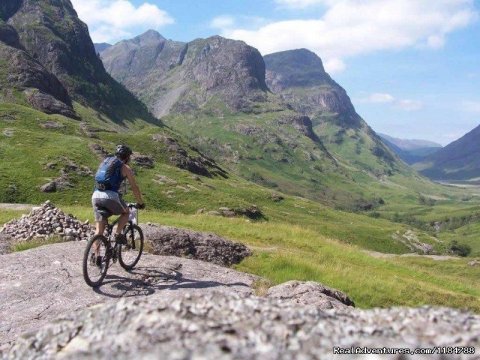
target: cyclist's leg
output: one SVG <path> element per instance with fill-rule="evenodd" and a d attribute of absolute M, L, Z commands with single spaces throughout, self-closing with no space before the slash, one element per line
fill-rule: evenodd
<path fill-rule="evenodd" d="M 104 199 L 92 199 L 92 205 L 94 210 L 95 224 L 95 235 L 99 235 L 99 234 L 103 235 L 108 221 L 109 214 L 105 214 L 105 209 L 109 209 L 105 205 Z M 98 241 L 93 244 L 94 252 L 98 257 L 98 255 L 100 242 Z"/>
<path fill-rule="evenodd" d="M 125 226 L 128 222 L 129 216 L 129 209 L 127 205 L 123 200 L 124 199 L 120 198 L 120 204 L 122 208 L 122 212 L 118 220 L 117 226 L 115 232 L 117 241 L 119 241 L 124 244 L 126 243 L 126 240 L 122 232 Z"/>

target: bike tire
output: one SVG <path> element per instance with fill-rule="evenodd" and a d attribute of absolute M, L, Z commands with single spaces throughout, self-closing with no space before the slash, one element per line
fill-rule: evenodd
<path fill-rule="evenodd" d="M 105 277 L 108 270 L 110 259 L 110 254 L 108 244 L 108 240 L 102 235 L 96 235 L 89 240 L 85 249 L 83 260 L 83 276 L 85 281 L 89 286 L 93 287 L 97 287 L 101 285 Z M 91 251 L 95 251 L 92 248 L 97 241 L 100 241 L 99 246 L 103 246 L 105 250 L 104 251 L 100 262 L 101 262 L 100 269 L 96 264 L 96 255 L 95 258 L 95 264 L 92 264 L 92 255 Z M 89 274 L 95 270 L 100 273 L 97 279 L 93 279 L 93 274 Z"/>
<path fill-rule="evenodd" d="M 119 254 L 119 263 L 124 269 L 128 271 L 133 269 L 137 264 L 143 252 L 144 244 L 144 237 L 143 233 L 141 229 L 138 225 L 133 224 L 129 224 L 124 230 L 124 234 L 127 240 L 127 244 L 121 246 Z"/>

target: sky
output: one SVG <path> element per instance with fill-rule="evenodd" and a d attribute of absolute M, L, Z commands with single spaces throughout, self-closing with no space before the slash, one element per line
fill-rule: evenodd
<path fill-rule="evenodd" d="M 327 71 L 348 93 L 357 111 L 375 131 L 404 139 L 426 139 L 445 145 L 457 139 L 480 124 L 480 0 L 147 0 L 71 0 L 81 19 L 86 22 L 94 42 L 107 42 L 113 44 L 123 39 L 129 39 L 153 28 L 167 38 L 179 41 L 190 41 L 196 38 L 217 35 L 244 41 L 258 49 L 264 55 L 278 51 L 306 48 L 315 52 L 322 60 Z"/>

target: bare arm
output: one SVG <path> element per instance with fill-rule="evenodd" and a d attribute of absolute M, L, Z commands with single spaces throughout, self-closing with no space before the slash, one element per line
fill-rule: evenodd
<path fill-rule="evenodd" d="M 137 184 L 132 170 L 128 165 L 124 164 L 122 167 L 122 176 L 126 177 L 127 178 L 136 199 L 139 204 L 143 204 L 144 203 L 139 188 Z"/>

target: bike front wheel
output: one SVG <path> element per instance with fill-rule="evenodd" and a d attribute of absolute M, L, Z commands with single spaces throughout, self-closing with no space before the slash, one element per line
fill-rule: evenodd
<path fill-rule="evenodd" d="M 98 287 L 103 281 L 106 275 L 109 266 L 110 256 L 107 239 L 102 235 L 96 235 L 88 241 L 84 254 L 83 261 L 83 274 L 85 282 L 92 287 Z"/>
<path fill-rule="evenodd" d="M 129 224 L 124 230 L 124 234 L 126 238 L 126 245 L 122 245 L 120 249 L 119 256 L 119 262 L 122 267 L 126 270 L 130 270 L 134 268 L 138 262 L 142 254 L 144 245 L 144 238 L 143 233 L 140 227 L 133 224 Z"/>

